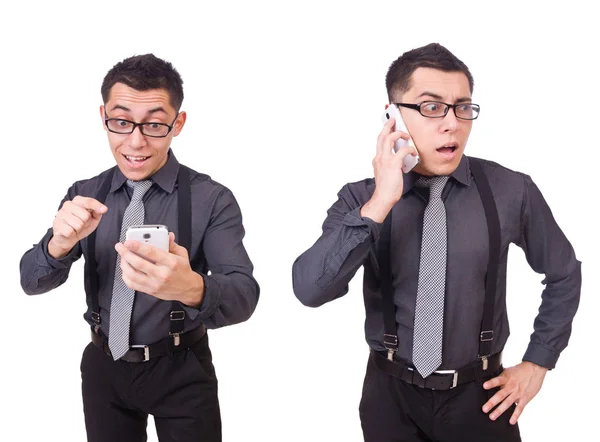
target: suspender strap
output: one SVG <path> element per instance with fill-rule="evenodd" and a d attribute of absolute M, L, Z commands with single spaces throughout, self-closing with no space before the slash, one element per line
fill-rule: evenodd
<path fill-rule="evenodd" d="M 178 184 L 178 227 L 179 237 L 177 240 L 178 244 L 187 249 L 189 257 L 191 255 L 191 235 L 192 231 L 191 224 L 191 193 L 189 171 L 187 167 L 180 164 L 177 182 Z M 179 346 L 179 335 L 184 331 L 184 320 L 186 315 L 179 302 L 172 300 L 170 316 L 170 327 L 169 334 L 174 337 L 173 345 Z"/>
<path fill-rule="evenodd" d="M 397 327 L 396 323 L 394 297 L 390 264 L 390 248 L 392 215 L 392 209 L 385 219 L 381 230 L 378 254 L 382 299 L 382 309 L 384 318 L 384 338 L 383 342 L 385 347 L 388 351 L 388 359 L 393 360 L 393 355 L 398 349 Z"/>
<path fill-rule="evenodd" d="M 484 362 L 484 369 L 486 369 L 487 358 L 491 353 L 493 334 L 494 302 L 495 304 L 498 271 L 500 258 L 500 246 L 501 242 L 499 217 L 491 188 L 482 168 L 481 160 L 469 157 L 469 163 L 484 209 L 487 224 L 489 240 L 489 257 L 485 283 L 485 298 L 480 333 L 479 356 Z M 390 250 L 392 215 L 391 210 L 383 224 L 379 243 L 378 258 L 380 273 L 382 300 L 382 307 L 384 323 L 384 336 L 383 343 L 388 352 L 388 359 L 392 360 L 394 354 L 398 349 L 397 327 L 395 317 L 395 308 L 390 261 Z"/>
<path fill-rule="evenodd" d="M 97 332 L 101 322 L 100 313 L 98 294 L 99 292 L 99 286 L 96 260 L 95 256 L 96 248 L 96 229 L 87 237 L 88 253 L 85 264 L 85 272 L 88 276 L 89 282 L 88 293 L 91 293 L 91 302 L 92 306 L 91 317 L 95 324 L 95 331 Z M 99 202 L 104 204 L 105 201 L 111 186 L 116 167 L 114 167 L 111 172 L 108 173 L 101 186 L 96 196 L 96 198 Z"/>
<path fill-rule="evenodd" d="M 480 334 L 479 353 L 479 357 L 483 359 L 487 358 L 491 353 L 493 334 L 494 307 L 496 296 L 496 292 L 500 253 L 501 240 L 499 219 L 497 209 L 490 186 L 481 164 L 481 160 L 471 158 L 469 163 L 482 201 L 487 222 L 489 241 L 489 253 L 488 266 L 485 284 L 486 289 L 483 313 Z"/>

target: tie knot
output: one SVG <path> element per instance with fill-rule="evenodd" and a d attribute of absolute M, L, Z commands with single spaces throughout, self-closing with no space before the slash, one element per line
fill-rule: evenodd
<path fill-rule="evenodd" d="M 426 177 L 422 176 L 417 180 L 416 185 L 420 187 L 430 187 L 430 198 L 440 198 L 445 185 L 448 180 L 449 176 L 444 176 Z"/>
<path fill-rule="evenodd" d="M 134 200 L 138 201 L 142 199 L 145 194 L 150 188 L 152 185 L 152 181 L 150 180 L 139 181 L 127 180 L 127 185 L 132 188 L 133 188 L 133 192 L 132 201 Z"/>

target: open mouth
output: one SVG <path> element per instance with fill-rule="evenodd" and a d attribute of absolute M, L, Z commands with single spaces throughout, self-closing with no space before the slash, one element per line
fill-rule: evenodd
<path fill-rule="evenodd" d="M 134 168 L 142 167 L 145 163 L 150 157 L 151 156 L 139 156 L 127 155 L 123 155 L 129 165 Z"/>
<path fill-rule="evenodd" d="M 458 148 L 458 144 L 456 143 L 451 142 L 445 144 L 437 149 L 436 148 L 437 152 L 444 154 L 451 154 L 455 152 Z"/>

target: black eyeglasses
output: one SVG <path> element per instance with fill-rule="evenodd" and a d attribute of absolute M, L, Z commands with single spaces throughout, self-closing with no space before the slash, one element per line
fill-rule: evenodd
<path fill-rule="evenodd" d="M 419 111 L 422 116 L 429 118 L 442 118 L 446 116 L 450 108 L 452 108 L 457 118 L 465 120 L 473 120 L 478 117 L 480 110 L 480 106 L 472 103 L 459 103 L 454 105 L 436 101 L 426 101 L 418 104 L 394 103 L 396 106 L 414 109 Z"/>
<path fill-rule="evenodd" d="M 167 136 L 173 128 L 173 126 L 179 114 L 177 114 L 171 125 L 155 122 L 148 122 L 138 123 L 123 119 L 109 118 L 105 111 L 105 124 L 108 130 L 111 132 L 119 134 L 130 134 L 139 126 L 141 133 L 146 136 L 156 138 L 162 138 Z"/>

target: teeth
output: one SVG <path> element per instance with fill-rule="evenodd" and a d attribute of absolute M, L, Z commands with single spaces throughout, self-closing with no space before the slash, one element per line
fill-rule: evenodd
<path fill-rule="evenodd" d="M 138 157 L 130 156 L 126 156 L 127 159 L 131 161 L 142 161 L 146 159 L 148 157 Z"/>

